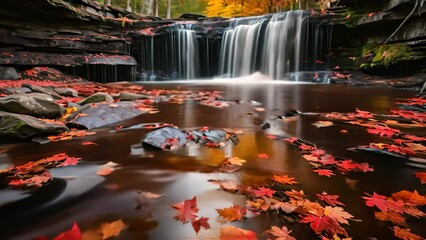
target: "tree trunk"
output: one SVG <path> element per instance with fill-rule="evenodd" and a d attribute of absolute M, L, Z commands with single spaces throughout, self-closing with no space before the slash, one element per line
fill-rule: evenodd
<path fill-rule="evenodd" d="M 167 14 L 166 18 L 169 19 L 171 18 L 171 0 L 167 0 Z"/>
<path fill-rule="evenodd" d="M 130 4 L 131 4 L 131 0 L 127 0 L 126 10 L 129 11 L 131 11 L 132 10 Z"/>
<path fill-rule="evenodd" d="M 158 17 L 158 0 L 154 0 L 154 6 L 155 12 L 154 10 L 155 14 L 155 17 Z"/>
<path fill-rule="evenodd" d="M 103 2 L 107 5 L 111 5 L 111 0 L 106 0 Z"/>

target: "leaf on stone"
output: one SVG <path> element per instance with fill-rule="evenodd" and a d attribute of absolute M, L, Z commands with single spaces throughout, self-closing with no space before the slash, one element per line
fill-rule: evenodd
<path fill-rule="evenodd" d="M 400 131 L 399 130 L 388 127 L 386 126 L 376 125 L 367 129 L 368 134 L 369 133 L 378 135 L 382 137 L 391 137 L 395 135 L 399 135 L 400 133 Z"/>
<path fill-rule="evenodd" d="M 119 236 L 119 235 L 123 229 L 124 230 L 128 226 L 120 219 L 109 223 L 104 223 L 100 225 L 99 231 L 102 235 L 102 239 L 107 239 L 111 237 Z"/>
<path fill-rule="evenodd" d="M 276 238 L 273 239 L 278 240 L 295 240 L 297 239 L 291 236 L 290 237 L 291 230 L 287 230 L 289 229 L 285 226 L 283 226 L 280 228 L 276 226 L 271 226 L 270 230 L 266 231 L 270 234 Z"/>
<path fill-rule="evenodd" d="M 199 209 L 197 207 L 197 200 L 195 195 L 192 199 L 185 200 L 182 202 L 171 205 L 172 208 L 177 209 L 178 213 L 174 218 L 179 221 L 183 223 L 191 222 L 196 220 Z"/>
<path fill-rule="evenodd" d="M 220 240 L 257 240 L 257 237 L 255 232 L 253 231 L 243 229 L 230 225 L 226 225 L 228 226 L 223 226 L 221 227 L 220 236 Z"/>
<path fill-rule="evenodd" d="M 295 184 L 298 182 L 294 180 L 296 179 L 292 177 L 290 177 L 287 175 L 273 175 L 272 179 L 276 182 L 283 184 L 287 184 L 290 185 Z"/>
<path fill-rule="evenodd" d="M 234 205 L 234 206 L 227 208 L 220 209 L 216 209 L 219 215 L 228 221 L 232 222 L 233 221 L 238 221 L 242 219 L 245 216 L 246 212 L 246 208 L 242 208 L 238 205 Z"/>
<path fill-rule="evenodd" d="M 77 224 L 74 222 L 71 228 L 71 229 L 68 230 L 59 234 L 59 235 L 53 238 L 53 240 L 81 240 L 82 236 L 81 232 Z"/>
<path fill-rule="evenodd" d="M 29 178 L 23 179 L 15 179 L 10 181 L 9 184 L 10 186 L 14 186 L 21 187 L 25 186 L 32 187 L 30 186 L 40 187 L 45 183 L 51 180 L 52 179 L 51 175 L 48 171 L 44 171 L 43 173 L 39 175 L 35 175 Z"/>
<path fill-rule="evenodd" d="M 61 167 L 70 166 L 77 165 L 79 160 L 82 158 L 68 157 L 67 158 L 62 163 L 57 166 L 57 167 Z"/>
<path fill-rule="evenodd" d="M 412 233 L 410 229 L 400 228 L 397 226 L 393 226 L 395 227 L 391 228 L 394 232 L 394 236 L 400 239 L 407 240 L 423 240 L 426 239 L 422 237 Z"/>
<path fill-rule="evenodd" d="M 98 170 L 96 174 L 101 176 L 105 176 L 111 174 L 114 170 L 115 172 L 115 168 L 113 168 L 108 166 L 104 166 L 102 167 Z"/>
<path fill-rule="evenodd" d="M 323 201 L 332 206 L 336 206 L 338 205 L 342 206 L 344 206 L 346 205 L 337 200 L 340 196 L 336 195 L 332 195 L 326 194 L 328 193 L 324 191 L 320 194 L 316 194 L 317 197 L 322 201 Z"/>
<path fill-rule="evenodd" d="M 204 229 L 209 229 L 211 228 L 209 223 L 208 222 L 209 218 L 202 217 L 195 221 L 192 221 L 191 223 L 195 232 L 198 234 L 199 230 L 200 232 L 201 226 Z"/>

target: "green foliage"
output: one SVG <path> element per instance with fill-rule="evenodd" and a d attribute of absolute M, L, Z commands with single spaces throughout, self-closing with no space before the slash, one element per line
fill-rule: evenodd
<path fill-rule="evenodd" d="M 360 69 L 368 69 L 380 67 L 385 67 L 387 68 L 393 65 L 397 64 L 402 61 L 412 60 L 412 51 L 410 47 L 406 45 L 396 44 L 380 45 L 372 43 L 363 46 L 359 59 L 361 59 L 360 63 Z"/>

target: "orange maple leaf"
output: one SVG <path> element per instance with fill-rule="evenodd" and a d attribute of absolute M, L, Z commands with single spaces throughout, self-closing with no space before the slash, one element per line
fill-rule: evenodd
<path fill-rule="evenodd" d="M 224 218 L 228 221 L 232 222 L 233 221 L 237 221 L 241 220 L 246 213 L 246 208 L 242 208 L 238 205 L 234 205 L 234 206 L 228 208 L 220 209 L 216 209 L 216 210 L 220 216 Z"/>
<path fill-rule="evenodd" d="M 287 175 L 273 175 L 272 179 L 276 182 L 278 182 L 282 184 L 288 184 L 290 185 L 298 183 L 299 182 L 295 181 L 295 178 L 291 177 L 290 177 Z"/>

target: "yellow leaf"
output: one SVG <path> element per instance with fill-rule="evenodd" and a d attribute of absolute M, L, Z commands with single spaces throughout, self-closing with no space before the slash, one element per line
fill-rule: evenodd
<path fill-rule="evenodd" d="M 106 239 L 111 237 L 118 236 L 122 230 L 126 228 L 127 226 L 120 218 L 119 220 L 109 223 L 105 223 L 100 226 L 99 231 L 100 231 L 102 235 L 102 239 Z"/>

